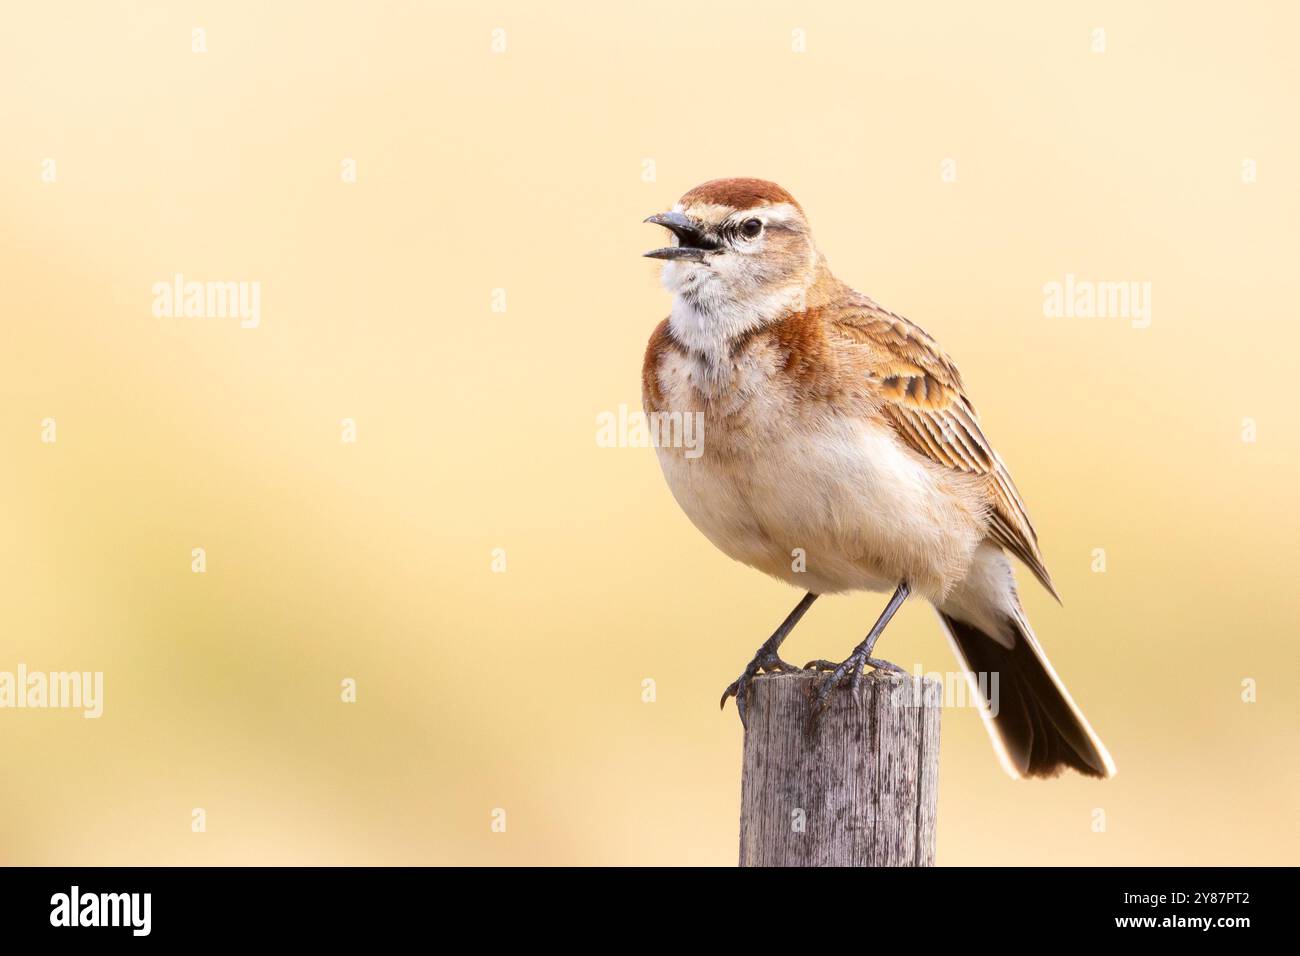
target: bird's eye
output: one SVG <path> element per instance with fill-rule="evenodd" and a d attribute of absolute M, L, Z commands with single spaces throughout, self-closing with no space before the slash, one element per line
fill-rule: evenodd
<path fill-rule="evenodd" d="M 761 233 L 763 226 L 762 222 L 756 218 L 749 218 L 742 223 L 740 227 L 740 232 L 743 237 L 747 239 L 754 239 Z"/>

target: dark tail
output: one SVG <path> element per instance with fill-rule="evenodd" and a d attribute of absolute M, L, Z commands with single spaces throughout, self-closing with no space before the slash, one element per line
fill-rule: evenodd
<path fill-rule="evenodd" d="M 1021 777 L 1054 777 L 1067 767 L 1089 776 L 1103 778 L 1113 776 L 1116 770 L 1107 751 L 1054 672 L 1024 620 L 1008 619 L 1005 630 L 1011 635 L 1011 648 L 978 628 L 940 611 L 939 615 L 966 670 L 988 677 L 972 684 L 981 690 L 985 722 L 1008 770 Z"/>

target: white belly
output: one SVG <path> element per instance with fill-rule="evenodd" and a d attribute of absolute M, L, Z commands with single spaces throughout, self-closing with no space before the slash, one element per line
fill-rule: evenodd
<path fill-rule="evenodd" d="M 674 496 L 691 520 L 718 548 L 731 557 L 806 590 L 822 593 L 856 590 L 889 591 L 905 579 L 915 592 L 937 602 L 967 571 L 975 548 L 984 535 L 982 515 L 975 513 L 963 477 L 931 465 L 903 448 L 889 432 L 859 419 L 836 419 L 820 422 L 815 429 L 794 427 L 770 432 L 745 450 L 726 447 L 711 454 L 709 430 L 705 429 L 702 456 L 690 460 L 678 449 L 658 448 L 661 466 Z"/>

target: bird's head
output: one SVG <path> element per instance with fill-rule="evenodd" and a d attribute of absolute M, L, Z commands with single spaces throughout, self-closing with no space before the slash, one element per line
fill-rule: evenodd
<path fill-rule="evenodd" d="M 740 311 L 751 314 L 754 320 L 766 320 L 787 308 L 813 280 L 819 260 L 803 210 L 790 194 L 774 183 L 748 178 L 711 180 L 687 192 L 671 211 L 649 217 L 646 222 L 663 226 L 673 234 L 674 244 L 644 253 L 648 257 L 665 260 L 662 277 L 665 288 L 701 312 Z"/>

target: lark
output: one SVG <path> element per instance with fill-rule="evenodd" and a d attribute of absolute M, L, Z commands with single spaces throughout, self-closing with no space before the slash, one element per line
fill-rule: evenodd
<path fill-rule="evenodd" d="M 819 596 L 864 590 L 891 594 L 879 619 L 844 662 L 815 661 L 805 666 L 826 673 L 812 705 L 820 711 L 838 686 L 857 686 L 866 667 L 900 670 L 872 653 L 891 618 L 910 596 L 933 605 L 973 689 L 999 687 L 997 702 L 980 695 L 983 719 L 1004 768 L 1016 777 L 1051 777 L 1068 768 L 1096 778 L 1114 775 L 1112 758 L 1052 668 L 1021 607 L 1010 557 L 1016 558 L 1056 597 L 1031 519 L 1006 466 L 986 436 L 955 364 L 925 331 L 838 280 L 819 251 L 802 208 L 784 188 L 761 179 L 712 180 L 687 192 L 673 209 L 645 220 L 670 230 L 673 244 L 645 253 L 663 261 L 662 282 L 672 296 L 671 312 L 650 337 L 643 368 L 643 402 L 647 413 L 700 414 L 704 453 L 689 458 L 684 449 L 661 443 L 657 456 L 673 496 L 692 522 L 723 554 L 808 592 L 721 697 L 734 697 L 743 722 L 752 683 L 758 674 L 799 670 L 779 657 L 781 644 Z M 976 674 L 998 675 L 998 682 L 974 680 Z"/>

